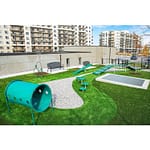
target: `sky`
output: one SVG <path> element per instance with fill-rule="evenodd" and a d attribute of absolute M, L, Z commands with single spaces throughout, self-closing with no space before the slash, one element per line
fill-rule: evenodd
<path fill-rule="evenodd" d="M 149 33 L 150 33 L 150 26 L 144 25 L 93 25 L 93 44 L 95 45 L 99 45 L 99 34 L 103 31 L 110 31 L 119 30 L 119 31 L 123 30 L 127 30 L 132 33 L 133 32 L 134 32 L 139 35 L 145 35 Z M 150 42 L 150 35 L 148 36 L 143 36 L 144 44 Z"/>

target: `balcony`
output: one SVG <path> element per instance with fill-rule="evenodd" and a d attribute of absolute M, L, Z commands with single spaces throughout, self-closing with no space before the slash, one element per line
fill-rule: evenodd
<path fill-rule="evenodd" d="M 79 30 L 79 33 L 86 33 L 86 31 L 84 30 Z"/>
<path fill-rule="evenodd" d="M 25 46 L 25 42 L 13 42 L 13 46 L 17 46 L 15 47 L 21 46 Z"/>
<path fill-rule="evenodd" d="M 79 37 L 79 40 L 86 40 L 88 38 L 86 37 Z"/>
<path fill-rule="evenodd" d="M 58 28 L 59 31 L 63 30 L 64 31 L 74 31 L 74 27 L 69 25 L 59 25 Z"/>
<path fill-rule="evenodd" d="M 31 33 L 41 33 L 42 31 L 41 32 L 40 28 L 31 27 Z"/>
<path fill-rule="evenodd" d="M 21 31 L 19 32 L 23 31 L 22 32 L 24 31 L 23 26 L 21 27 L 13 27 L 11 26 L 10 30 L 13 31 Z"/>
<path fill-rule="evenodd" d="M 52 30 L 45 30 L 44 29 L 43 34 L 52 34 Z"/>
<path fill-rule="evenodd" d="M 12 39 L 13 42 L 24 42 L 26 40 L 22 39 Z"/>
<path fill-rule="evenodd" d="M 74 37 L 68 37 L 68 40 L 74 40 Z"/>
<path fill-rule="evenodd" d="M 13 48 L 13 52 L 25 52 L 25 48 L 24 48 L 20 49 L 22 48 L 17 49 Z"/>
<path fill-rule="evenodd" d="M 40 38 L 43 37 L 39 34 L 31 34 L 31 38 Z"/>
<path fill-rule="evenodd" d="M 86 44 L 88 42 L 84 41 L 79 41 L 79 45 L 82 44 Z"/>
<path fill-rule="evenodd" d="M 17 32 L 15 33 L 11 33 L 11 36 L 22 37 L 24 36 L 23 32 L 18 32 L 20 33 Z"/>
<path fill-rule="evenodd" d="M 68 32 L 66 31 L 59 31 L 58 34 L 61 35 L 68 35 Z"/>

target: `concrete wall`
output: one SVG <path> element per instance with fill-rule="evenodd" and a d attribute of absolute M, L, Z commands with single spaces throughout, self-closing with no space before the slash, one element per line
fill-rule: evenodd
<path fill-rule="evenodd" d="M 89 62 L 90 61 L 92 63 L 96 63 L 101 64 L 102 62 L 102 58 L 109 58 L 110 55 L 110 59 L 115 59 L 116 57 L 116 48 L 105 47 L 95 46 L 87 46 L 83 47 L 79 46 L 74 47 L 72 46 L 66 46 L 68 47 L 64 47 L 64 51 L 77 51 L 82 52 L 80 51 L 87 52 L 85 51 L 90 52 L 92 53 L 85 55 L 87 54 L 81 54 L 84 55 L 86 60 L 87 58 Z"/>
<path fill-rule="evenodd" d="M 40 54 L 35 54 L 33 55 L 18 55 L 4 56 L 0 56 L 0 76 L 23 72 L 28 71 L 33 71 L 37 62 L 41 61 L 43 69 L 44 68 L 47 68 L 47 63 L 56 61 L 60 61 L 60 54 L 44 54 L 38 55 Z M 83 61 L 90 61 L 90 63 L 95 64 L 95 63 L 100 64 L 102 63 L 102 58 L 108 58 L 110 51 L 110 49 L 105 47 L 100 47 L 96 46 L 98 47 L 65 47 L 64 50 L 70 52 L 77 51 L 80 53 L 62 53 L 61 55 L 62 65 L 64 65 L 64 67 L 69 67 L 78 66 L 79 64 L 79 57 L 81 57 L 81 64 L 83 64 Z M 115 58 L 115 49 L 112 49 L 111 52 L 111 58 Z M 69 66 L 67 66 L 66 61 L 66 60 L 68 57 L 70 61 Z M 81 53 L 83 52 L 88 52 L 86 53 Z"/>
<path fill-rule="evenodd" d="M 26 71 L 30 71 L 34 70 L 36 63 L 40 61 L 42 63 L 42 67 L 45 68 L 47 67 L 47 64 L 48 62 L 59 61 L 59 56 L 55 54 L 47 54 L 43 55 L 24 55 L 8 56 L 0 56 L 0 75 L 5 75 L 15 73 L 24 72 Z"/>

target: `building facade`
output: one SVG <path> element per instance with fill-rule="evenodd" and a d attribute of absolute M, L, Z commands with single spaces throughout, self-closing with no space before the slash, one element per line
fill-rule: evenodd
<path fill-rule="evenodd" d="M 0 77 L 17 73 L 23 73 L 27 72 L 30 73 L 34 71 L 35 71 L 35 66 L 40 63 L 43 69 L 43 71 L 46 71 L 47 73 L 47 64 L 51 62 L 60 62 L 62 66 L 64 66 L 65 69 L 73 68 L 77 68 L 82 65 L 84 61 L 88 61 L 92 64 L 107 64 L 110 62 L 108 61 L 106 62 L 102 60 L 110 58 L 110 60 L 116 58 L 116 50 L 115 48 L 111 48 L 111 54 L 110 51 L 110 47 L 90 46 L 67 46 L 63 48 L 64 50 L 64 52 L 60 53 L 40 53 L 42 54 L 34 53 L 26 53 L 22 54 L 18 53 L 10 53 L 4 54 L 0 53 Z"/>
<path fill-rule="evenodd" d="M 61 50 L 64 46 L 91 46 L 93 43 L 92 30 L 92 26 L 80 25 L 34 25 L 30 26 L 18 25 L 0 25 L 0 51 L 1 53 L 14 52 L 48 52 L 57 51 Z"/>
<path fill-rule="evenodd" d="M 119 52 L 129 52 L 129 53 L 133 51 L 139 51 L 141 50 L 142 40 L 141 36 L 138 35 L 134 33 L 130 33 L 129 31 L 105 31 L 100 33 L 100 46 L 111 47 L 115 47 L 118 51 Z"/>

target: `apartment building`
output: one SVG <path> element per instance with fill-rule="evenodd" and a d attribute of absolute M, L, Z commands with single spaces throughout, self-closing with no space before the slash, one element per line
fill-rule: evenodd
<path fill-rule="evenodd" d="M 110 47 L 114 47 L 119 51 L 117 52 L 121 51 L 119 52 L 125 52 L 140 51 L 141 46 L 142 42 L 142 38 L 138 35 L 134 33 L 130 33 L 129 31 L 105 31 L 100 33 L 100 46 Z"/>
<path fill-rule="evenodd" d="M 8 52 L 12 52 L 12 44 L 10 31 L 8 26 L 4 25 L 5 26 L 0 26 L 0 52 L 3 52 L 4 50 Z"/>
<path fill-rule="evenodd" d="M 48 52 L 57 51 L 61 50 L 64 46 L 90 46 L 93 44 L 92 31 L 92 26 L 80 25 L 34 25 L 30 26 L 18 25 L 1 25 L 0 28 L 0 52 Z"/>

